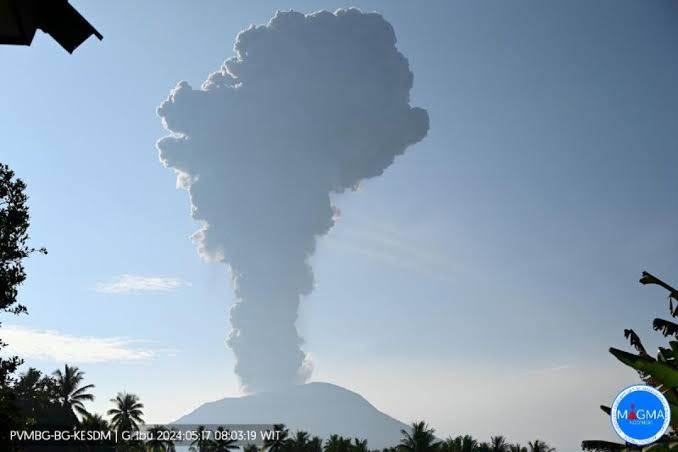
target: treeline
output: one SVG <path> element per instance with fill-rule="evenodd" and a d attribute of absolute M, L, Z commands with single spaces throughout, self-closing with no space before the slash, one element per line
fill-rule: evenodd
<path fill-rule="evenodd" d="M 429 427 L 425 422 L 421 421 L 412 424 L 408 430 L 401 430 L 402 437 L 399 443 L 392 447 L 381 450 L 369 449 L 367 440 L 346 438 L 338 435 L 332 435 L 325 441 L 317 437 L 309 437 L 308 433 L 300 431 L 291 436 L 283 425 L 276 425 L 275 429 L 280 431 L 277 441 L 266 442 L 262 450 L 266 452 L 555 452 L 554 448 L 540 440 L 531 441 L 525 446 L 518 443 L 510 444 L 504 436 L 499 435 L 491 437 L 489 442 L 481 442 L 469 435 L 452 436 L 442 441 L 436 438 L 434 429 Z M 245 452 L 257 452 L 258 449 L 245 447 Z"/>
<path fill-rule="evenodd" d="M 123 432 L 137 431 L 143 423 L 143 405 L 136 395 L 123 392 L 119 393 L 111 400 L 112 406 L 107 412 L 108 420 L 102 415 L 90 413 L 83 403 L 95 400 L 91 391 L 95 386 L 91 384 L 83 385 L 84 373 L 76 367 L 65 365 L 63 369 L 56 370 L 51 375 L 47 375 L 34 368 L 30 368 L 15 379 L 9 379 L 0 389 L 0 450 L 23 451 L 34 450 L 63 450 L 55 443 L 41 448 L 39 442 L 30 445 L 22 444 L 21 440 L 12 436 L 11 432 L 22 432 L 60 430 L 74 431 L 78 430 L 102 432 L 110 431 Z M 83 445 L 84 450 L 98 450 L 99 440 Z M 72 444 L 64 448 L 68 450 L 73 449 Z"/>
<path fill-rule="evenodd" d="M 6 450 L 21 451 L 44 450 L 164 452 L 176 451 L 176 447 L 170 436 L 162 433 L 172 431 L 171 426 L 154 426 L 148 430 L 150 439 L 144 442 L 128 438 L 134 435 L 123 435 L 140 431 L 144 424 L 144 406 L 137 395 L 121 392 L 111 399 L 111 407 L 105 415 L 90 413 L 85 406 L 86 402 L 94 401 L 93 384 L 84 384 L 84 372 L 74 366 L 66 365 L 49 376 L 31 367 L 3 389 L 5 399 L 13 409 L 5 413 L 7 431 L 25 431 L 54 429 L 101 433 L 116 432 L 116 436 L 96 435 L 91 438 L 66 444 L 52 443 L 47 446 L 39 442 L 29 443 L 15 438 L 6 443 Z M 451 437 L 442 441 L 436 438 L 435 431 L 424 422 L 414 422 L 408 430 L 401 430 L 402 437 L 399 443 L 382 451 L 370 449 L 367 440 L 333 435 L 325 440 L 303 431 L 291 433 L 282 423 L 273 427 L 274 434 L 260 446 L 246 445 L 243 452 L 550 452 L 555 450 L 539 439 L 525 445 L 509 443 L 504 436 L 492 436 L 488 442 L 481 442 L 469 435 Z M 219 427 L 216 435 L 204 435 L 205 427 L 200 425 L 196 439 L 189 445 L 192 452 L 227 452 L 241 449 L 236 440 L 230 438 L 225 427 Z"/>

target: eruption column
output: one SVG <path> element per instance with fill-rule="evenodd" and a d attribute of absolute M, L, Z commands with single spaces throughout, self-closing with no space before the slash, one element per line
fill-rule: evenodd
<path fill-rule="evenodd" d="M 162 163 L 178 172 L 178 183 L 189 192 L 193 216 L 203 227 L 193 236 L 201 255 L 231 266 L 237 300 L 230 313 L 232 329 L 228 342 L 237 357 L 236 372 L 247 391 L 262 391 L 305 381 L 311 373 L 295 325 L 300 297 L 311 293 L 314 283 L 308 258 L 314 251 L 317 238 L 327 233 L 335 221 L 329 193 L 355 189 L 361 180 L 381 175 L 407 147 L 423 139 L 430 124 L 426 110 L 409 106 L 409 94 L 414 80 L 406 58 L 397 50 L 394 29 L 381 15 L 352 9 L 306 15 L 296 12 L 279 12 L 264 26 L 252 26 L 238 34 L 234 48 L 235 56 L 229 59 L 196 90 L 184 81 L 178 84 L 157 110 L 170 134 L 157 142 Z"/>

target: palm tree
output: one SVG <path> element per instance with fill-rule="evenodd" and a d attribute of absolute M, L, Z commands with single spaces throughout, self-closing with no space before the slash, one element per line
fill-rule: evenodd
<path fill-rule="evenodd" d="M 508 444 L 504 436 L 498 435 L 499 436 L 494 436 L 490 438 L 491 452 L 508 452 Z"/>
<path fill-rule="evenodd" d="M 110 427 L 109 423 L 101 415 L 97 414 L 89 414 L 85 416 L 81 422 L 80 427 L 82 430 L 89 431 L 109 431 Z"/>
<path fill-rule="evenodd" d="M 351 451 L 354 452 L 370 452 L 368 446 L 368 442 L 366 439 L 362 440 L 357 439 L 359 438 L 354 438 L 353 443 L 351 447 Z"/>
<path fill-rule="evenodd" d="M 89 414 L 82 403 L 85 401 L 93 401 L 95 396 L 87 392 L 95 387 L 93 384 L 83 386 L 79 386 L 84 378 L 84 372 L 79 370 L 76 366 L 71 367 L 66 364 L 63 372 L 59 369 L 53 373 L 55 385 L 54 389 L 56 397 L 63 407 L 68 408 L 84 417 Z"/>
<path fill-rule="evenodd" d="M 28 398 L 40 390 L 41 382 L 43 379 L 42 373 L 38 370 L 32 367 L 31 367 L 19 376 L 19 378 L 13 386 L 14 393 L 19 397 L 24 397 Z"/>
<path fill-rule="evenodd" d="M 309 442 L 308 449 L 309 452 L 323 452 L 323 441 L 320 437 L 316 436 L 313 436 Z"/>
<path fill-rule="evenodd" d="M 29 368 L 27 371 L 21 374 L 13 386 L 12 391 L 22 405 L 21 410 L 31 417 L 39 417 L 38 413 L 45 413 L 49 412 L 53 414 L 58 413 L 59 422 L 63 422 L 61 414 L 69 414 L 77 423 L 77 419 L 70 408 L 64 409 L 59 402 L 55 401 L 56 397 L 55 380 L 51 377 L 43 374 L 35 368 Z M 52 408 L 57 405 L 61 409 L 57 412 Z"/>
<path fill-rule="evenodd" d="M 441 444 L 441 448 L 443 452 L 473 452 L 477 449 L 478 443 L 476 439 L 469 435 L 460 436 L 460 435 L 454 438 L 450 437 Z"/>
<path fill-rule="evenodd" d="M 101 415 L 95 414 L 89 414 L 83 418 L 80 424 L 80 429 L 89 432 L 106 432 L 110 431 L 110 425 Z M 114 444 L 111 439 L 100 439 L 86 440 L 85 450 L 105 450 L 112 449 Z M 108 449 L 105 447 L 108 446 Z"/>
<path fill-rule="evenodd" d="M 162 425 L 157 425 L 147 430 L 150 435 L 153 438 L 146 442 L 146 450 L 149 452 L 174 452 L 175 450 L 174 442 L 166 437 L 165 433 L 171 430 Z"/>
<path fill-rule="evenodd" d="M 402 438 L 398 447 L 401 452 L 436 452 L 440 446 L 440 442 L 436 440 L 434 435 L 435 429 L 430 428 L 425 422 L 422 421 L 418 422 L 414 422 L 411 427 L 411 432 L 407 432 L 406 430 L 401 430 Z"/>
<path fill-rule="evenodd" d="M 144 406 L 136 395 L 123 392 L 119 392 L 115 398 L 110 400 L 116 405 L 113 409 L 108 410 L 107 415 L 112 416 L 111 421 L 112 427 L 118 431 L 131 431 L 139 429 L 139 424 L 143 424 L 142 414 Z"/>
<path fill-rule="evenodd" d="M 309 447 L 309 442 L 310 436 L 307 432 L 303 431 L 297 431 L 294 437 L 287 440 L 286 447 L 287 450 L 293 452 L 306 452 Z"/>
<path fill-rule="evenodd" d="M 475 451 L 480 452 L 491 452 L 491 446 L 490 444 L 486 442 L 481 442 L 483 443 L 479 443 L 476 448 Z"/>
<path fill-rule="evenodd" d="M 206 433 L 206 429 L 204 425 L 200 425 L 197 429 L 197 437 L 191 444 L 189 448 L 189 452 L 204 452 L 208 450 L 209 446 L 209 437 Z"/>
<path fill-rule="evenodd" d="M 260 452 L 260 451 L 257 445 L 253 444 L 248 444 L 243 448 L 243 452 Z"/>
<path fill-rule="evenodd" d="M 281 452 L 285 448 L 286 442 L 288 438 L 289 433 L 288 429 L 286 429 L 284 424 L 273 424 L 273 431 L 275 434 L 268 438 L 264 441 L 264 448 L 268 452 Z"/>
<path fill-rule="evenodd" d="M 232 450 L 239 449 L 239 446 L 236 446 L 237 440 L 231 438 L 230 431 L 225 429 L 222 425 L 214 432 L 213 438 L 209 442 L 207 450 L 211 452 L 231 452 Z"/>
<path fill-rule="evenodd" d="M 511 452 L 527 452 L 527 448 L 524 447 L 518 443 L 511 445 L 509 445 L 508 451 Z"/>
<path fill-rule="evenodd" d="M 551 448 L 548 444 L 540 440 L 536 440 L 533 442 L 528 442 L 528 447 L 529 452 L 555 452 L 556 450 L 555 448 Z"/>
<path fill-rule="evenodd" d="M 332 434 L 326 442 L 324 449 L 325 452 L 349 452 L 351 448 L 351 440 L 342 436 L 336 434 Z"/>

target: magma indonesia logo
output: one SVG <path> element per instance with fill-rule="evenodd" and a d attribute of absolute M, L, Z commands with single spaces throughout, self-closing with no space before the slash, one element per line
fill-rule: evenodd
<path fill-rule="evenodd" d="M 611 418 L 613 428 L 622 439 L 629 443 L 636 445 L 647 445 L 660 439 L 666 432 L 669 426 L 671 414 L 669 404 L 664 395 L 653 387 L 648 385 L 634 385 L 624 390 L 616 397 L 611 408 Z"/>

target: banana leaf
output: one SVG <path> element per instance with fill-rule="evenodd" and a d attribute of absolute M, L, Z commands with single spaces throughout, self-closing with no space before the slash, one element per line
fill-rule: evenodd
<path fill-rule="evenodd" d="M 608 350 L 618 359 L 625 364 L 641 372 L 650 376 L 659 382 L 666 389 L 678 387 L 678 369 L 667 363 L 660 362 L 648 357 L 643 357 L 614 348 Z"/>

